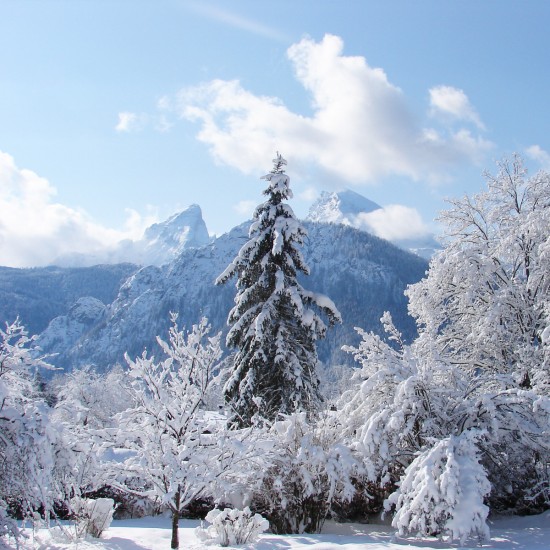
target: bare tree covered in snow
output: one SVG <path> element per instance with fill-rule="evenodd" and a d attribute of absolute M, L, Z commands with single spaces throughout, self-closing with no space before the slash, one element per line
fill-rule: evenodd
<path fill-rule="evenodd" d="M 214 431 L 211 426 L 216 421 L 203 408 L 203 400 L 221 355 L 219 340 L 221 335 L 209 336 L 210 327 L 204 319 L 187 334 L 178 330 L 175 314 L 167 343 L 158 337 L 158 341 L 167 358 L 159 362 L 145 353 L 135 359 L 127 358 L 131 383 L 129 389 L 133 405 L 117 415 L 117 426 L 106 431 L 107 446 L 119 449 L 123 462 L 116 455 L 112 466 L 121 489 L 132 490 L 125 482 L 140 479 L 146 484 L 141 494 L 159 498 L 172 511 L 172 533 L 171 548 L 179 548 L 178 527 L 179 517 L 184 507 L 204 491 L 211 477 L 210 466 L 204 448 L 213 444 L 206 432 Z"/>
<path fill-rule="evenodd" d="M 510 383 L 525 388 L 537 387 L 548 395 L 549 369 L 543 367 L 541 340 L 542 332 L 549 323 L 550 281 L 550 174 L 542 171 L 529 178 L 520 157 L 498 163 L 499 171 L 495 176 L 487 174 L 488 190 L 472 197 L 450 200 L 450 209 L 442 213 L 440 219 L 446 228 L 447 247 L 431 261 L 428 277 L 409 288 L 410 312 L 416 318 L 421 335 L 428 335 L 427 344 L 441 353 L 453 364 L 473 372 L 489 371 L 510 376 Z"/>
<path fill-rule="evenodd" d="M 210 336 L 210 327 L 204 318 L 187 333 L 178 330 L 175 314 L 167 343 L 158 337 L 158 342 L 167 357 L 159 362 L 145 353 L 133 360 L 128 357 L 130 388 L 132 406 L 118 414 L 116 427 L 104 430 L 105 447 L 113 452 L 111 468 L 113 474 L 112 485 L 134 493 L 158 499 L 172 511 L 172 548 L 179 548 L 178 525 L 180 514 L 195 499 L 206 494 L 214 484 L 221 495 L 239 476 L 238 471 L 244 468 L 241 464 L 253 459 L 255 451 L 249 429 L 228 431 L 224 417 L 205 408 L 205 397 L 217 371 L 222 353 L 220 346 L 220 334 Z M 145 484 L 139 492 L 135 487 L 136 479 Z"/>

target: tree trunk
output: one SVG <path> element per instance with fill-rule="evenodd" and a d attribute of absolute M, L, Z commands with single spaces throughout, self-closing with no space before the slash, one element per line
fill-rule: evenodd
<path fill-rule="evenodd" d="M 172 517 L 172 528 L 171 545 L 171 549 L 179 549 L 179 536 L 178 529 L 179 525 L 180 501 L 180 491 L 178 490 L 175 495 L 174 502 L 174 506 L 172 510 L 173 514 Z"/>

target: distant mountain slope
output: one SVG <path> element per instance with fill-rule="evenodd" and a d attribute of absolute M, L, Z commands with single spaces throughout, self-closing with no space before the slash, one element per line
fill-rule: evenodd
<path fill-rule="evenodd" d="M 129 264 L 118 264 L 79 268 L 66 268 L 54 267 L 23 269 L 0 267 L 0 323 L 11 322 L 18 316 L 31 334 L 42 332 L 53 318 L 65 314 L 71 305 L 80 297 L 91 296 L 106 304 L 111 303 L 116 296 L 121 285 L 139 267 Z"/>
<path fill-rule="evenodd" d="M 213 282 L 234 257 L 247 239 L 248 224 L 243 224 L 205 247 L 184 250 L 178 258 L 161 268 L 150 266 L 137 271 L 121 286 L 115 300 L 99 315 L 95 323 L 89 324 L 77 322 L 68 315 L 51 323 L 39 340 L 45 351 L 59 353 L 55 363 L 67 367 L 89 363 L 104 368 L 121 361 L 126 350 L 132 357 L 141 353 L 145 346 L 153 354 L 157 349 L 155 335 L 166 337 L 170 311 L 179 312 L 179 325 L 188 327 L 206 315 L 215 329 L 227 331 L 226 320 L 235 295 L 235 285 L 231 282 L 218 288 Z M 409 340 L 415 333 L 414 323 L 407 313 L 404 291 L 407 285 L 421 279 L 428 267 L 425 261 L 367 233 L 343 225 L 307 222 L 309 236 L 303 250 L 312 274 L 300 280 L 306 288 L 330 296 L 341 311 L 345 323 L 329 331 L 328 339 L 320 344 L 319 353 L 322 360 L 333 364 L 352 361 L 340 351 L 341 345 L 358 341 L 352 327 L 359 326 L 367 330 L 380 331 L 379 319 L 384 310 L 390 310 L 398 327 Z M 59 333 L 71 326 L 71 337 L 63 339 Z M 73 332 L 81 328 L 80 338 Z"/>

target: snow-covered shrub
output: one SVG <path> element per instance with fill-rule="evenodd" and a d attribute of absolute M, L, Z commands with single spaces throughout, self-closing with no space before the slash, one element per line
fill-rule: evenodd
<path fill-rule="evenodd" d="M 77 495 L 91 497 L 112 495 L 90 495 L 98 490 L 105 489 L 107 484 L 106 471 L 101 462 L 101 449 L 102 439 L 97 435 L 101 430 L 117 428 L 117 414 L 129 408 L 132 404 L 129 388 L 128 376 L 119 365 L 104 374 L 89 366 L 84 366 L 60 377 L 52 383 L 57 397 L 57 402 L 51 415 L 52 421 L 62 429 L 62 442 L 56 450 L 54 474 L 65 495 Z"/>
<path fill-rule="evenodd" d="M 0 549 L 1 547 L 1 538 L 8 536 L 12 537 L 16 540 L 18 540 L 21 534 L 19 529 L 15 520 L 9 517 L 7 513 L 7 507 L 6 502 L 2 499 L 0 499 Z"/>
<path fill-rule="evenodd" d="M 265 470 L 257 487 L 254 498 L 255 507 L 263 513 L 269 520 L 272 531 L 279 534 L 298 533 L 316 533 L 320 531 L 335 499 L 350 500 L 355 492 L 352 480 L 359 470 L 359 464 L 350 451 L 340 440 L 340 426 L 337 425 L 334 417 L 328 414 L 319 420 L 308 422 L 306 413 L 296 413 L 274 423 L 269 432 L 274 444 L 273 449 L 265 456 Z"/>
<path fill-rule="evenodd" d="M 390 339 L 399 344 L 396 350 L 373 334 L 361 333 L 363 340 L 358 348 L 348 348 L 363 367 L 357 374 L 357 386 L 342 397 L 338 414 L 348 440 L 362 456 L 369 482 L 377 484 L 380 492 L 393 491 L 415 457 L 431 450 L 434 441 L 455 437 L 472 430 L 485 433 L 478 444 L 492 489 L 487 501 L 497 509 L 540 510 L 548 505 L 548 476 L 546 464 L 550 455 L 548 428 L 550 424 L 550 399 L 534 391 L 516 387 L 511 377 L 487 371 L 472 372 L 453 363 L 430 344 L 431 335 L 424 333 L 410 346 L 403 346 L 390 318 L 386 313 L 382 320 Z"/>
<path fill-rule="evenodd" d="M 114 500 L 109 498 L 88 499 L 75 498 L 71 500 L 71 507 L 74 515 L 77 537 L 80 538 L 88 534 L 98 539 L 104 531 L 110 527 L 113 518 L 114 508 Z"/>
<path fill-rule="evenodd" d="M 198 538 L 202 541 L 212 541 L 217 543 L 224 547 L 245 544 L 253 543 L 257 541 L 260 534 L 269 529 L 269 522 L 259 514 L 253 514 L 247 506 L 242 510 L 225 508 L 223 511 L 219 509 L 214 509 L 209 512 L 205 519 L 211 524 L 208 528 L 198 527 L 195 532 Z"/>
<path fill-rule="evenodd" d="M 459 436 L 450 436 L 439 441 L 432 447 L 421 453 L 408 467 L 397 491 L 390 496 L 387 503 L 388 509 L 393 503 L 397 508 L 392 524 L 401 535 L 416 533 L 423 535 L 432 535 L 444 536 L 463 544 L 468 537 L 475 536 L 482 540 L 489 539 L 489 529 L 486 522 L 489 509 L 484 503 L 484 499 L 490 491 L 491 487 L 484 469 L 479 461 L 479 452 L 476 445 L 477 433 L 466 432 Z"/>
<path fill-rule="evenodd" d="M 5 330 L 0 328 L 0 515 L 2 519 L 1 532 L 14 531 L 13 524 L 7 520 L 7 511 L 8 507 L 19 515 L 33 517 L 34 510 L 41 509 L 47 517 L 53 505 L 56 487 L 52 478 L 53 448 L 59 434 L 50 421 L 50 409 L 36 383 L 36 374 L 39 368 L 52 368 L 39 357 L 34 345 L 34 338 L 28 336 L 24 327 L 17 319 L 14 323 L 6 325 Z"/>

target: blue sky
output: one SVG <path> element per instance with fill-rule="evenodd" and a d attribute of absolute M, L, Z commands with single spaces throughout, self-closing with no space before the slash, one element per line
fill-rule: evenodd
<path fill-rule="evenodd" d="M 495 161 L 512 152 L 522 153 L 531 171 L 550 167 L 549 105 L 550 73 L 550 3 L 543 0 L 426 1 L 238 0 L 227 2 L 112 0 L 0 0 L 0 265 L 45 265 L 66 252 L 95 250 L 122 238 L 137 238 L 144 226 L 192 203 L 200 203 L 209 231 L 219 234 L 247 219 L 262 196 L 262 175 L 268 171 L 276 149 L 286 157 L 295 197 L 291 204 L 302 217 L 319 191 L 351 188 L 387 208 L 386 229 L 428 232 L 445 198 L 481 190 L 484 170 L 494 171 Z"/>

